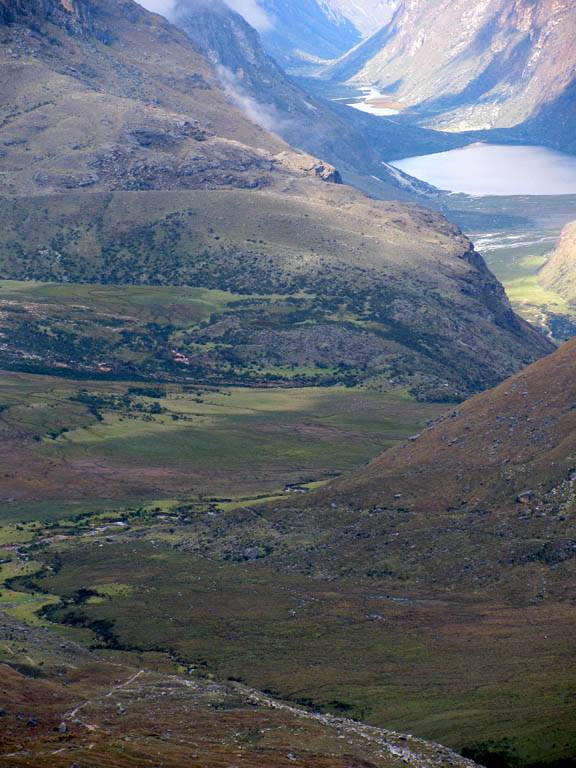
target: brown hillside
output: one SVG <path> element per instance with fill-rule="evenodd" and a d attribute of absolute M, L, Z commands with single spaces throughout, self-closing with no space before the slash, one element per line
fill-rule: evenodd
<path fill-rule="evenodd" d="M 472 768 L 476 765 L 440 745 L 331 716 L 312 713 L 274 700 L 264 694 L 234 683 L 223 684 L 174 674 L 174 666 L 160 654 L 149 654 L 149 668 L 134 667 L 135 657 L 123 663 L 111 663 L 42 628 L 27 624 L 1 613 L 0 700 L 3 705 L 0 720 L 0 765 L 33 768 L 65 768 L 96 765 L 100 768 L 137 768 L 144 765 L 160 768 L 221 768 L 237 764 L 247 768 L 288 768 L 296 763 L 311 768 L 400 768 L 407 763 L 425 768 Z"/>
<path fill-rule="evenodd" d="M 576 339 L 490 391 L 470 399 L 424 431 L 380 455 L 366 466 L 338 478 L 319 491 L 266 513 L 283 532 L 275 553 L 284 559 L 303 561 L 340 572 L 385 576 L 434 589 L 498 588 L 499 594 L 532 597 L 571 594 L 575 583 L 576 538 L 574 484 L 576 473 L 576 386 L 575 381 Z M 295 555 L 298 546 L 307 546 L 306 555 Z"/>
<path fill-rule="evenodd" d="M 556 352 L 491 390 L 471 399 L 420 435 L 377 458 L 367 466 L 333 483 L 327 494 L 345 495 L 353 502 L 371 503 L 399 508 L 408 506 L 414 510 L 439 511 L 462 508 L 517 508 L 516 496 L 528 488 L 534 493 L 534 503 L 522 505 L 522 509 L 538 509 L 555 486 L 569 478 L 576 465 L 576 384 L 574 375 L 576 360 L 576 339 L 568 342 Z"/>

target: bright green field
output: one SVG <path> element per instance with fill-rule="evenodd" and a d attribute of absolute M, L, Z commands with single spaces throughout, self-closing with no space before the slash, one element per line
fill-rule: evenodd
<path fill-rule="evenodd" d="M 13 448 L 10 455 L 19 469 L 14 469 L 19 481 L 36 484 L 35 498 L 26 493 L 31 503 L 47 501 L 46 484 L 54 471 L 55 493 L 68 502 L 79 496 L 91 501 L 107 496 L 102 474 L 111 482 L 109 498 L 177 498 L 207 494 L 213 496 L 257 495 L 283 489 L 284 485 L 321 480 L 363 463 L 399 440 L 417 432 L 446 409 L 444 404 L 419 403 L 403 391 L 386 392 L 346 387 L 306 388 L 209 388 L 172 385 L 162 388 L 163 397 L 148 397 L 142 384 L 81 382 L 9 372 L 0 377 L 0 403 L 2 423 Z M 16 504 L 22 496 L 21 486 L 10 476 L 0 480 L 0 492 L 14 497 Z M 25 474 L 18 456 L 34 458 Z M 84 490 L 76 489 L 79 479 Z"/>

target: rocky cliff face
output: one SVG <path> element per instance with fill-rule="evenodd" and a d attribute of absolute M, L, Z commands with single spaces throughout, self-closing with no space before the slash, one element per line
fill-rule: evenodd
<path fill-rule="evenodd" d="M 544 106 L 561 95 L 569 86 L 574 76 L 575 53 L 573 43 L 576 32 L 576 3 L 572 0 L 512 0 L 485 0 L 473 4 L 460 0 L 404 0 L 388 25 L 336 64 L 330 73 L 333 78 L 373 84 L 394 93 L 407 106 L 416 107 L 428 125 L 459 131 L 513 126 L 535 117 Z"/>
<path fill-rule="evenodd" d="M 66 29 L 69 33 L 79 36 L 92 36 L 107 42 L 111 39 L 111 33 L 98 20 L 98 15 L 97 11 L 88 0 L 40 0 L 36 2 L 29 0 L 0 0 L 0 23 L 5 25 L 25 21 L 32 22 L 49 22 Z"/>
<path fill-rule="evenodd" d="M 559 294 L 568 301 L 572 302 L 576 301 L 576 221 L 569 224 L 563 229 L 560 240 L 555 250 L 550 253 L 547 262 L 542 269 L 539 276 L 539 281 L 547 288 Z"/>

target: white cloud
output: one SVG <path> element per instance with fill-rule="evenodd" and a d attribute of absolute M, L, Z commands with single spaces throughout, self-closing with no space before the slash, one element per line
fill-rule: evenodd
<path fill-rule="evenodd" d="M 175 0 L 137 0 L 143 7 L 150 11 L 158 13 L 168 18 L 170 18 L 175 6 Z"/>
<path fill-rule="evenodd" d="M 274 26 L 272 19 L 266 13 L 262 7 L 258 4 L 257 0 L 225 0 L 226 4 L 233 10 L 243 16 L 248 23 L 259 31 L 266 31 Z"/>
<path fill-rule="evenodd" d="M 265 105 L 260 103 L 246 92 L 236 75 L 229 69 L 221 65 L 217 65 L 216 70 L 230 102 L 239 109 L 251 120 L 261 127 L 273 133 L 279 134 L 289 124 L 279 116 L 276 109 L 273 105 Z"/>
<path fill-rule="evenodd" d="M 274 26 L 273 21 L 257 1 L 259 0 L 223 0 L 226 5 L 233 10 L 243 16 L 248 23 L 259 31 L 266 31 L 270 29 Z M 184 9 L 188 3 L 184 0 L 137 0 L 142 6 L 149 10 L 160 14 L 168 18 L 173 18 L 175 7 L 178 5 Z M 217 7 L 220 3 L 220 0 L 193 0 L 188 4 L 193 6 L 195 2 L 201 2 L 208 5 L 212 4 Z"/>

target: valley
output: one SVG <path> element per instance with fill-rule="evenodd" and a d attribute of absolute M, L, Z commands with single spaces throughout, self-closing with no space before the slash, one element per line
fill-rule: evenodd
<path fill-rule="evenodd" d="M 556 246 L 564 226 L 573 220 L 576 209 L 576 196 L 492 196 L 480 197 L 453 194 L 445 197 L 448 216 L 460 225 L 472 240 L 490 268 L 502 283 L 515 311 L 531 323 L 542 328 L 547 335 L 560 343 L 574 336 L 574 305 L 563 296 L 546 286 L 543 275 L 550 253 Z"/>
<path fill-rule="evenodd" d="M 79 380 L 4 372 L 0 386 L 2 394 L 2 452 L 5 472 L 0 482 L 0 498 L 7 510 L 19 509 L 24 504 L 51 500 L 53 511 L 73 500 L 107 498 L 130 499 L 222 497 L 240 498 L 272 493 L 285 494 L 285 487 L 321 480 L 368 460 L 385 445 L 389 445 L 423 427 L 446 407 L 441 404 L 419 404 L 404 391 L 382 395 L 378 391 L 325 387 L 248 389 L 199 385 L 151 385 L 140 382 Z M 26 477 L 17 471 L 23 460 L 28 464 Z"/>

